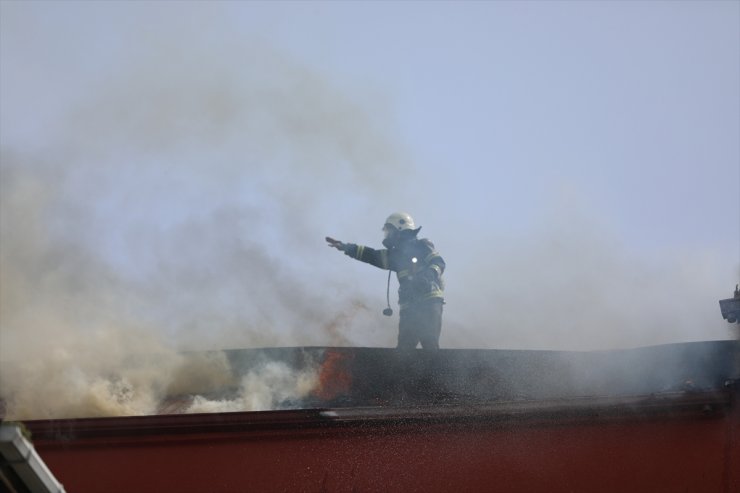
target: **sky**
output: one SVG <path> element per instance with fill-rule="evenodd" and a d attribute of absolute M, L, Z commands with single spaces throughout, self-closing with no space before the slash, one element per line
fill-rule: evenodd
<path fill-rule="evenodd" d="M 324 236 L 380 248 L 384 218 L 395 211 L 408 211 L 447 262 L 442 347 L 528 349 L 597 350 L 738 337 L 738 329 L 722 320 L 717 300 L 730 297 L 740 278 L 740 7 L 739 1 L 548 2 L 398 2 L 0 1 L 0 360 L 37 357 L 63 362 L 94 352 L 97 369 L 146 348 L 203 349 L 279 346 L 396 346 L 397 317 L 384 318 L 386 273 L 326 247 Z"/>

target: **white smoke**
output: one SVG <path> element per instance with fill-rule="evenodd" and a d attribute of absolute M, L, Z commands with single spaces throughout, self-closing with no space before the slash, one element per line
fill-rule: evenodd
<path fill-rule="evenodd" d="M 242 377 L 237 395 L 231 398 L 219 399 L 211 399 L 197 394 L 185 412 L 190 413 L 225 412 L 259 411 L 277 409 L 284 407 L 301 407 L 297 404 L 316 388 L 318 381 L 318 374 L 315 368 L 306 368 L 299 370 L 292 369 L 285 362 L 269 361 Z"/>

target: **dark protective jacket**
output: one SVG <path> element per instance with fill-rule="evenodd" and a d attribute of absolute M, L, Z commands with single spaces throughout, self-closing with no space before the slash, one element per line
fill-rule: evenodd
<path fill-rule="evenodd" d="M 402 309 L 413 303 L 434 299 L 443 300 L 443 292 L 444 286 L 442 278 L 446 263 L 435 249 L 433 243 L 427 239 L 418 239 L 414 236 L 401 239 L 396 245 L 390 248 L 377 250 L 366 246 L 351 244 L 345 244 L 345 254 L 351 257 L 383 269 L 390 270 L 396 272 L 399 283 L 398 299 L 399 305 Z"/>

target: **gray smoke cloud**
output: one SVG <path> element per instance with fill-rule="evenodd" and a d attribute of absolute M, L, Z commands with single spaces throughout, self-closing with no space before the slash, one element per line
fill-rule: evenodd
<path fill-rule="evenodd" d="M 602 350 L 639 347 L 677 342 L 730 339 L 738 337 L 738 328 L 722 319 L 718 304 L 718 299 L 732 297 L 733 280 L 740 270 L 735 260 L 729 261 L 713 250 L 681 249 L 644 254 L 632 250 L 586 205 L 569 200 L 555 201 L 551 210 L 544 214 L 537 227 L 514 236 L 506 237 L 496 234 L 482 234 L 480 245 L 471 250 L 471 258 L 485 259 L 479 267 L 474 262 L 461 265 L 461 272 L 450 275 L 449 285 L 454 286 L 458 279 L 466 283 L 465 292 L 459 295 L 455 286 L 448 288 L 449 304 L 465 315 L 448 323 L 445 333 L 446 343 L 457 347 L 481 347 L 574 350 Z"/>
<path fill-rule="evenodd" d="M 183 391 L 184 374 L 192 389 L 192 375 L 214 367 L 183 358 L 179 350 L 296 345 L 326 345 L 370 342 L 380 316 L 365 308 L 363 292 L 347 282 L 334 283 L 329 297 L 312 257 L 329 254 L 323 242 L 324 227 L 342 228 L 368 197 L 381 190 L 387 168 L 399 176 L 408 168 L 403 153 L 371 110 L 330 84 L 325 78 L 267 45 L 244 43 L 216 48 L 193 39 L 186 46 L 173 46 L 161 31 L 155 42 L 130 46 L 127 60 L 106 72 L 104 80 L 54 121 L 47 122 L 43 142 L 31 145 L 4 138 L 2 144 L 0 343 L 1 385 L 10 418 L 151 414 L 164 394 Z M 291 376 L 282 369 L 266 388 L 281 396 L 291 395 Z M 296 375 L 298 395 L 310 388 L 311 376 Z M 216 388 L 232 375 L 224 367 L 211 381 Z M 247 408 L 263 407 L 274 400 L 265 393 Z M 244 379 L 244 389 L 257 389 L 254 375 Z M 274 376 L 280 371 L 267 364 L 267 374 Z"/>
<path fill-rule="evenodd" d="M 125 39 L 104 45 L 111 52 L 90 69 L 82 60 L 96 52 L 94 38 L 54 39 L 26 12 L 3 4 L 2 125 L 0 152 L 0 390 L 11 418 L 152 414 L 165 394 L 203 394 L 215 387 L 237 386 L 245 391 L 227 402 L 197 397 L 190 411 L 214 409 L 262 409 L 306 394 L 316 382 L 312 370 L 293 374 L 275 362 L 247 376 L 233 375 L 224 359 L 208 360 L 182 356 L 182 350 L 314 345 L 394 346 L 397 320 L 382 318 L 386 274 L 345 258 L 323 245 L 324 235 L 378 247 L 382 218 L 397 209 L 412 211 L 448 262 L 448 297 L 442 343 L 446 347 L 597 349 L 733 337 L 732 329 L 719 318 L 717 300 L 730 294 L 738 268 L 706 252 L 664 252 L 649 258 L 631 252 L 612 235 L 605 220 L 582 212 L 594 204 L 564 205 L 553 196 L 551 213 L 517 237 L 496 234 L 496 223 L 464 228 L 454 211 L 455 193 L 415 163 L 395 134 L 392 104 L 367 88 L 348 88 L 268 43 L 218 26 L 226 25 L 223 13 L 191 14 L 178 21 L 135 15 Z M 71 48 L 62 64 L 57 43 Z M 35 59 L 33 67 L 17 61 Z"/>

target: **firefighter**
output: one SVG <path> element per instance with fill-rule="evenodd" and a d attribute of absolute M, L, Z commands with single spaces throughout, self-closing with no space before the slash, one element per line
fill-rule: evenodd
<path fill-rule="evenodd" d="M 329 246 L 341 251 L 350 257 L 396 273 L 399 282 L 398 299 L 400 310 L 398 341 L 397 348 L 403 350 L 415 349 L 420 342 L 423 349 L 438 350 L 444 300 L 442 275 L 445 268 L 445 262 L 428 239 L 417 239 L 420 228 L 416 228 L 413 218 L 407 213 L 399 212 L 389 215 L 383 227 L 384 239 L 382 243 L 385 248 L 378 250 L 365 246 L 342 242 L 326 236 Z M 389 308 L 387 314 L 393 313 Z"/>

